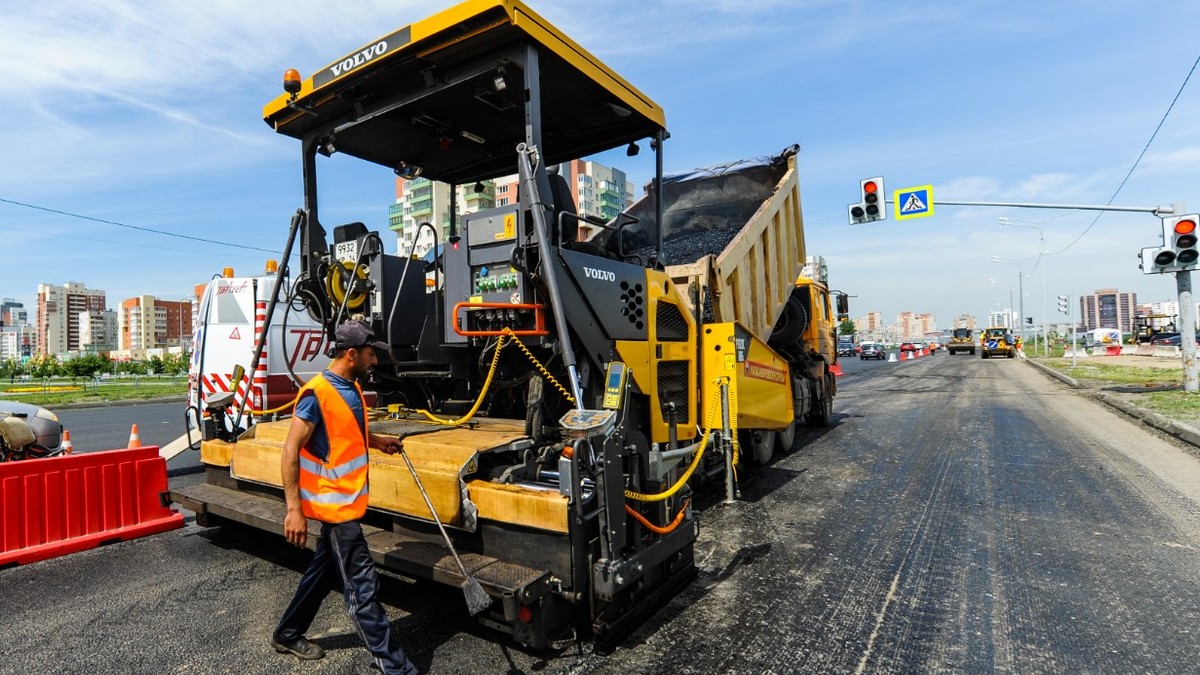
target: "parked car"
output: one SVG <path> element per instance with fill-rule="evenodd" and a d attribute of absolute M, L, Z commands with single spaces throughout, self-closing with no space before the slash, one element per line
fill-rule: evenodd
<path fill-rule="evenodd" d="M 861 360 L 873 359 L 884 360 L 886 359 L 886 353 L 882 346 L 874 343 L 866 343 L 861 346 L 861 350 L 859 354 Z"/>
<path fill-rule="evenodd" d="M 904 342 L 900 344 L 899 350 L 902 352 L 908 352 L 916 351 L 920 348 L 917 345 L 911 342 Z"/>
<path fill-rule="evenodd" d="M 1156 337 L 1151 342 L 1151 346 L 1173 346 L 1177 347 L 1181 346 L 1181 336 L 1178 334 L 1173 334 L 1165 337 Z M 1200 345 L 1200 337 L 1198 337 L 1196 342 L 1199 347 Z"/>
<path fill-rule="evenodd" d="M 850 342 L 839 342 L 837 348 L 837 352 L 839 356 L 852 356 L 856 354 L 856 348 L 854 343 Z"/>

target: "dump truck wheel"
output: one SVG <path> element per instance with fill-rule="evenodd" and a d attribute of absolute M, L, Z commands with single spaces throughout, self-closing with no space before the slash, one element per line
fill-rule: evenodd
<path fill-rule="evenodd" d="M 832 394 L 833 389 L 832 384 L 828 379 L 832 376 L 826 375 L 826 381 L 824 389 L 815 409 L 806 416 L 806 422 L 809 426 L 820 427 L 829 427 L 832 421 Z"/>
<path fill-rule="evenodd" d="M 768 464 L 773 454 L 776 441 L 776 433 L 773 431 L 759 430 L 753 430 L 751 434 L 752 438 L 751 451 L 754 462 L 759 465 L 764 465 Z"/>
<path fill-rule="evenodd" d="M 784 308 L 771 333 L 768 344 L 779 346 L 787 346 L 795 343 L 803 334 L 809 324 L 809 316 L 806 308 L 799 298 L 791 297 L 785 304 Z"/>
<path fill-rule="evenodd" d="M 788 427 L 776 433 L 777 448 L 780 452 L 785 453 L 790 452 L 794 444 L 797 424 L 795 419 Z"/>

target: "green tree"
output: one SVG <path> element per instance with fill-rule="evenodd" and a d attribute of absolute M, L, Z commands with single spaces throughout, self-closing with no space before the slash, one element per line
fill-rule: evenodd
<path fill-rule="evenodd" d="M 49 355 L 43 354 L 33 357 L 28 364 L 29 373 L 32 377 L 40 379 L 52 377 L 60 373 L 60 365 L 56 358 Z"/>
<path fill-rule="evenodd" d="M 98 372 L 104 369 L 106 365 L 105 360 L 96 354 L 87 354 L 87 355 L 72 359 L 63 364 L 63 369 L 65 373 L 73 377 L 91 378 Z"/>
<path fill-rule="evenodd" d="M 149 370 L 156 374 L 160 374 L 164 372 L 164 363 L 163 359 L 156 355 L 150 358 L 147 364 Z"/>
<path fill-rule="evenodd" d="M 854 322 L 848 319 L 844 319 L 839 325 L 838 330 L 838 335 L 855 335 L 857 330 Z"/>
<path fill-rule="evenodd" d="M 163 362 L 164 372 L 169 375 L 180 375 L 187 372 L 190 364 L 190 355 L 186 352 L 182 352 L 177 354 L 168 354 L 163 357 Z"/>

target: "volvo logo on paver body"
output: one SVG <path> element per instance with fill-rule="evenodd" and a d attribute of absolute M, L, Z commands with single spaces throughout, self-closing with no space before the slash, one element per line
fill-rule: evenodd
<path fill-rule="evenodd" d="M 330 69 L 335 77 L 347 72 L 364 64 L 374 58 L 382 55 L 387 52 L 388 45 L 386 39 L 381 41 L 357 53 L 347 57 L 340 62 L 331 66 Z"/>
<path fill-rule="evenodd" d="M 585 266 L 583 268 L 585 276 L 589 278 L 611 282 L 616 282 L 616 276 L 614 272 Z"/>

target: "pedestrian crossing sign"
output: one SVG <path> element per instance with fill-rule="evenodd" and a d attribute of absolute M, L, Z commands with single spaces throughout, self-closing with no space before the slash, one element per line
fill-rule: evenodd
<path fill-rule="evenodd" d="M 893 200 L 895 207 L 897 220 L 908 219 L 933 215 L 934 207 L 932 196 L 933 189 L 932 185 L 926 185 L 895 190 L 893 194 Z"/>

